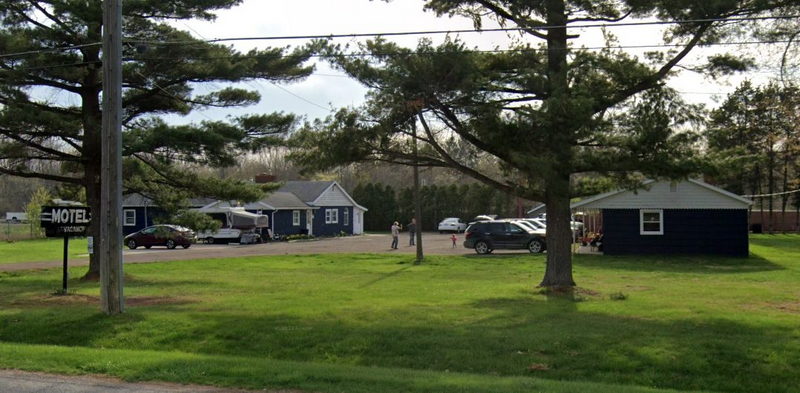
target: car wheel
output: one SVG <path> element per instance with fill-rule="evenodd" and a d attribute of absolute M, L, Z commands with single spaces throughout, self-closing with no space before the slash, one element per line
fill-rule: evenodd
<path fill-rule="evenodd" d="M 541 240 L 535 239 L 528 244 L 528 250 L 532 253 L 539 253 L 543 252 L 544 246 L 543 242 Z"/>
<path fill-rule="evenodd" d="M 169 249 L 174 249 L 176 246 L 177 245 L 174 240 L 170 239 L 169 238 L 166 242 L 166 247 Z"/>
<path fill-rule="evenodd" d="M 188 243 L 181 246 L 185 249 L 187 249 L 192 245 Z"/>
<path fill-rule="evenodd" d="M 209 238 L 208 236 L 205 240 L 205 242 L 208 244 L 214 244 L 215 240 L 214 237 L 209 236 Z"/>
<path fill-rule="evenodd" d="M 491 251 L 487 243 L 483 241 L 480 241 L 475 244 L 475 251 L 479 254 L 487 254 L 491 252 Z"/>
<path fill-rule="evenodd" d="M 135 240 L 131 239 L 127 241 L 127 247 L 130 249 L 135 250 L 138 246 Z"/>

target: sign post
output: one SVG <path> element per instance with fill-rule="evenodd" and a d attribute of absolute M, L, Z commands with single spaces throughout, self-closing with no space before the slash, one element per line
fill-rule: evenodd
<path fill-rule="evenodd" d="M 88 224 L 89 225 L 91 218 L 88 207 L 82 206 L 43 206 L 40 218 L 40 226 L 45 229 L 45 233 L 47 237 L 58 237 L 63 236 L 64 241 L 63 250 L 63 265 L 62 294 L 66 296 L 68 288 L 68 260 L 69 240 L 70 236 L 85 235 Z"/>

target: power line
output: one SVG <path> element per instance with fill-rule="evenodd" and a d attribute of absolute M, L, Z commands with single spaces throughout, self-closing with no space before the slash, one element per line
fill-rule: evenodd
<path fill-rule="evenodd" d="M 750 195 L 742 195 L 742 197 L 751 198 L 759 198 L 768 197 L 798 193 L 800 192 L 800 188 L 796 190 L 788 191 L 784 192 L 768 194 Z"/>
<path fill-rule="evenodd" d="M 163 57 L 125 57 L 124 61 L 163 61 L 186 60 L 206 61 L 215 60 L 228 60 L 235 56 L 242 59 L 263 57 L 258 55 L 234 55 L 232 56 L 183 56 L 179 58 Z M 383 57 L 417 55 L 428 55 L 438 53 L 433 51 L 409 51 L 400 53 L 368 53 L 364 52 L 346 53 L 340 55 L 318 54 L 313 54 L 309 57 L 322 58 L 328 58 L 340 56 L 347 57 Z M 602 50 L 613 49 L 617 50 L 632 49 L 650 49 L 683 47 L 685 44 L 650 44 L 646 45 L 622 45 L 567 48 L 566 51 L 595 50 Z M 700 45 L 703 47 L 724 46 L 767 45 L 792 43 L 792 40 L 757 40 L 755 41 L 743 41 L 712 43 Z M 548 48 L 521 48 L 519 49 L 489 49 L 485 50 L 475 49 L 465 49 L 464 53 L 524 53 L 547 52 Z M 73 67 L 100 63 L 100 61 L 71 63 L 30 67 L 13 67 L 12 70 L 19 71 L 37 70 L 64 67 Z"/>
<path fill-rule="evenodd" d="M 722 22 L 733 22 L 792 19 L 800 18 L 800 15 L 787 15 L 785 16 L 774 16 L 731 18 L 716 18 L 694 19 L 678 21 L 652 21 L 584 24 L 576 25 L 544 25 L 527 28 L 518 27 L 510 28 L 468 29 L 442 30 L 413 31 L 399 32 L 364 33 L 330 34 L 309 35 L 263 36 L 218 38 L 203 41 L 209 43 L 240 41 L 269 40 L 285 40 L 349 38 L 377 37 L 400 36 L 427 35 L 473 33 L 504 32 L 516 32 L 534 30 L 548 30 L 564 28 L 598 28 L 667 25 Z M 197 44 L 197 41 L 163 41 L 159 42 L 130 40 L 131 43 L 188 44 Z"/>
<path fill-rule="evenodd" d="M 395 32 L 334 34 L 273 36 L 235 37 L 197 40 L 161 41 L 143 40 L 132 38 L 127 38 L 122 41 L 131 44 L 172 45 L 198 45 L 206 43 L 213 43 L 237 41 L 272 40 L 284 40 L 350 38 L 401 36 L 473 33 L 504 32 L 517 32 L 531 30 L 548 30 L 560 28 L 598 28 L 665 25 L 724 22 L 736 22 L 770 20 L 784 20 L 800 18 L 800 15 L 785 15 L 783 16 L 774 16 L 731 18 L 717 18 L 695 19 L 676 21 L 651 21 L 585 24 L 575 25 L 544 25 L 527 28 L 516 27 L 512 28 L 472 29 L 438 30 Z M 65 51 L 96 46 L 101 46 L 101 42 L 70 46 L 46 48 L 0 55 L 0 58 L 6 58 L 33 55 L 49 52 Z M 191 31 L 196 31 L 187 26 Z"/>

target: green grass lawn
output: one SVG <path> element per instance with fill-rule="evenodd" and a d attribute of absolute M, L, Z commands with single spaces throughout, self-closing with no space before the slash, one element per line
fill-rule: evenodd
<path fill-rule="evenodd" d="M 527 254 L 482 256 L 428 257 L 423 265 L 413 266 L 410 256 L 363 254 L 260 257 L 126 265 L 127 313 L 109 318 L 99 312 L 97 284 L 71 282 L 74 294 L 64 297 L 49 295 L 60 287 L 60 271 L 0 273 L 0 367 L 68 373 L 95 373 L 115 375 L 131 380 L 159 380 L 254 388 L 290 388 L 321 392 L 647 392 L 662 389 L 732 392 L 800 392 L 800 235 L 754 236 L 750 258 L 576 256 L 574 271 L 581 290 L 575 301 L 543 296 L 534 288 L 544 271 L 544 256 Z M 78 278 L 85 268 L 70 273 Z"/>
<path fill-rule="evenodd" d="M 29 240 L 10 242 L 0 241 L 0 264 L 41 261 L 57 261 L 63 259 L 63 238 L 46 238 L 44 239 Z M 88 253 L 86 238 L 70 238 L 69 243 L 69 258 L 84 256 Z"/>

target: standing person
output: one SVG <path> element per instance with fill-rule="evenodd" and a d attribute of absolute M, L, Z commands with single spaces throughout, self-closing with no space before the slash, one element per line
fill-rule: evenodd
<path fill-rule="evenodd" d="M 452 244 L 452 248 L 456 248 L 457 242 L 457 237 L 455 233 L 454 232 L 451 236 Z"/>
<path fill-rule="evenodd" d="M 397 249 L 398 247 L 398 240 L 400 228 L 399 222 L 395 221 L 391 227 L 391 231 L 392 239 L 391 248 L 393 249 Z"/>
<path fill-rule="evenodd" d="M 409 246 L 414 246 L 415 244 L 416 221 L 416 220 L 413 217 L 407 227 L 408 227 L 409 232 L 410 236 L 409 241 Z"/>

